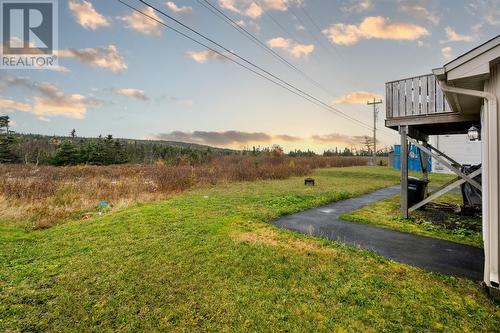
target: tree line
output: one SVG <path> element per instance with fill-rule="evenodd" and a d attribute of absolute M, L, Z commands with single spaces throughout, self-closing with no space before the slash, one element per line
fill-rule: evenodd
<path fill-rule="evenodd" d="M 17 134 L 9 129 L 9 116 L 0 116 L 0 163 L 20 163 L 42 165 L 57 165 L 55 166 L 86 164 L 91 165 L 105 165 L 131 163 L 140 164 L 151 164 L 160 161 L 170 164 L 199 164 L 208 162 L 216 155 L 225 155 L 235 153 L 235 151 L 181 143 L 159 142 L 143 140 L 134 140 L 116 139 L 109 135 L 104 137 L 90 138 L 78 137 L 74 128 L 67 137 L 48 136 L 33 134 Z"/>
<path fill-rule="evenodd" d="M 58 166 L 83 164 L 96 165 L 105 165 L 129 163 L 138 164 L 152 164 L 160 161 L 171 165 L 184 164 L 196 165 L 209 162 L 216 156 L 224 155 L 275 156 L 308 157 L 319 156 L 313 150 L 293 150 L 286 154 L 280 146 L 246 148 L 240 151 L 178 142 L 116 139 L 109 135 L 104 137 L 90 138 L 78 137 L 75 128 L 66 137 L 48 136 L 33 134 L 19 134 L 10 130 L 10 120 L 8 116 L 0 116 L 0 163 L 20 163 L 40 165 L 54 165 Z M 322 156 L 371 156 L 372 152 L 369 146 L 364 149 L 346 148 L 336 148 L 324 151 Z M 388 149 L 377 151 L 378 156 L 387 156 Z"/>

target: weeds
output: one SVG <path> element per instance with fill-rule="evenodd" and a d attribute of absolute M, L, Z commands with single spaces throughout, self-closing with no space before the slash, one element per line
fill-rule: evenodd
<path fill-rule="evenodd" d="M 134 203 L 167 199 L 176 193 L 201 185 L 213 185 L 223 182 L 248 181 L 272 179 L 285 179 L 292 176 L 303 176 L 318 168 L 366 165 L 366 158 L 360 157 L 298 157 L 294 158 L 282 156 L 228 156 L 217 158 L 205 164 L 193 165 L 180 163 L 176 165 L 159 164 L 155 165 L 72 166 L 64 167 L 21 165 L 0 165 L 0 217 L 7 219 L 27 222 L 29 228 L 37 229 L 50 227 L 69 218 L 78 218 L 83 212 L 93 211 L 97 203 L 102 200 L 110 201 L 115 209 L 122 208 Z"/>

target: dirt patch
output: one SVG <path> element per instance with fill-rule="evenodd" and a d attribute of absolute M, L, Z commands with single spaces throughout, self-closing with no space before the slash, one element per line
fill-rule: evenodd
<path fill-rule="evenodd" d="M 470 216 L 463 214 L 459 211 L 461 207 L 453 205 L 434 204 L 432 205 L 428 205 L 426 209 L 418 211 L 419 219 L 419 223 L 429 223 L 440 226 L 451 231 L 466 230 L 472 232 L 480 232 L 482 228 L 482 223 L 481 216 L 474 215 Z"/>

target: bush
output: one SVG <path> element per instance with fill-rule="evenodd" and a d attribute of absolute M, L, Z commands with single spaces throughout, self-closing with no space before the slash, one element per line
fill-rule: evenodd
<path fill-rule="evenodd" d="M 367 157 L 288 157 L 277 153 L 257 156 L 222 156 L 211 158 L 208 162 L 201 164 L 180 163 L 176 165 L 158 164 L 149 165 L 67 166 L 58 167 L 50 166 L 16 165 L 0 165 L 0 199 L 4 198 L 10 207 L 15 207 L 21 218 L 34 220 L 34 225 L 44 229 L 76 214 L 91 210 L 100 200 L 108 200 L 117 208 L 131 203 L 165 199 L 173 194 L 199 185 L 233 181 L 249 181 L 271 179 L 283 179 L 293 176 L 303 176 L 318 168 L 366 165 Z"/>

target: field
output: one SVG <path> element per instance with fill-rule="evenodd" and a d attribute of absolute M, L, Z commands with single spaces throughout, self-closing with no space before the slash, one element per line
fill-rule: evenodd
<path fill-rule="evenodd" d="M 173 165 L 158 164 L 154 165 L 86 166 L 58 167 L 25 165 L 0 165 L 0 218 L 17 221 L 29 229 L 44 229 L 63 222 L 71 218 L 75 219 L 124 208 L 136 203 L 164 200 L 175 194 L 193 187 L 236 181 L 249 181 L 269 179 L 283 179 L 293 176 L 302 176 L 317 168 L 367 165 L 367 157 L 324 157 L 292 158 L 281 156 L 227 156 L 214 158 L 211 162 L 192 166 L 186 162 Z M 100 201 L 108 201 L 112 206 L 99 206 Z"/>
<path fill-rule="evenodd" d="M 500 332 L 500 309 L 476 282 L 430 273 L 385 259 L 367 251 L 276 229 L 268 223 L 279 216 L 332 201 L 360 195 L 398 182 L 398 172 L 385 168 L 352 167 L 315 170 L 316 187 L 304 187 L 303 177 L 247 182 L 223 182 L 201 186 L 177 194 L 168 200 L 136 205 L 84 221 L 75 220 L 43 230 L 30 230 L 18 222 L 4 220 L 0 225 L 0 331 L 72 331 L 79 332 L 102 331 L 237 331 L 260 332 L 274 331 L 427 332 L 431 331 Z"/>

